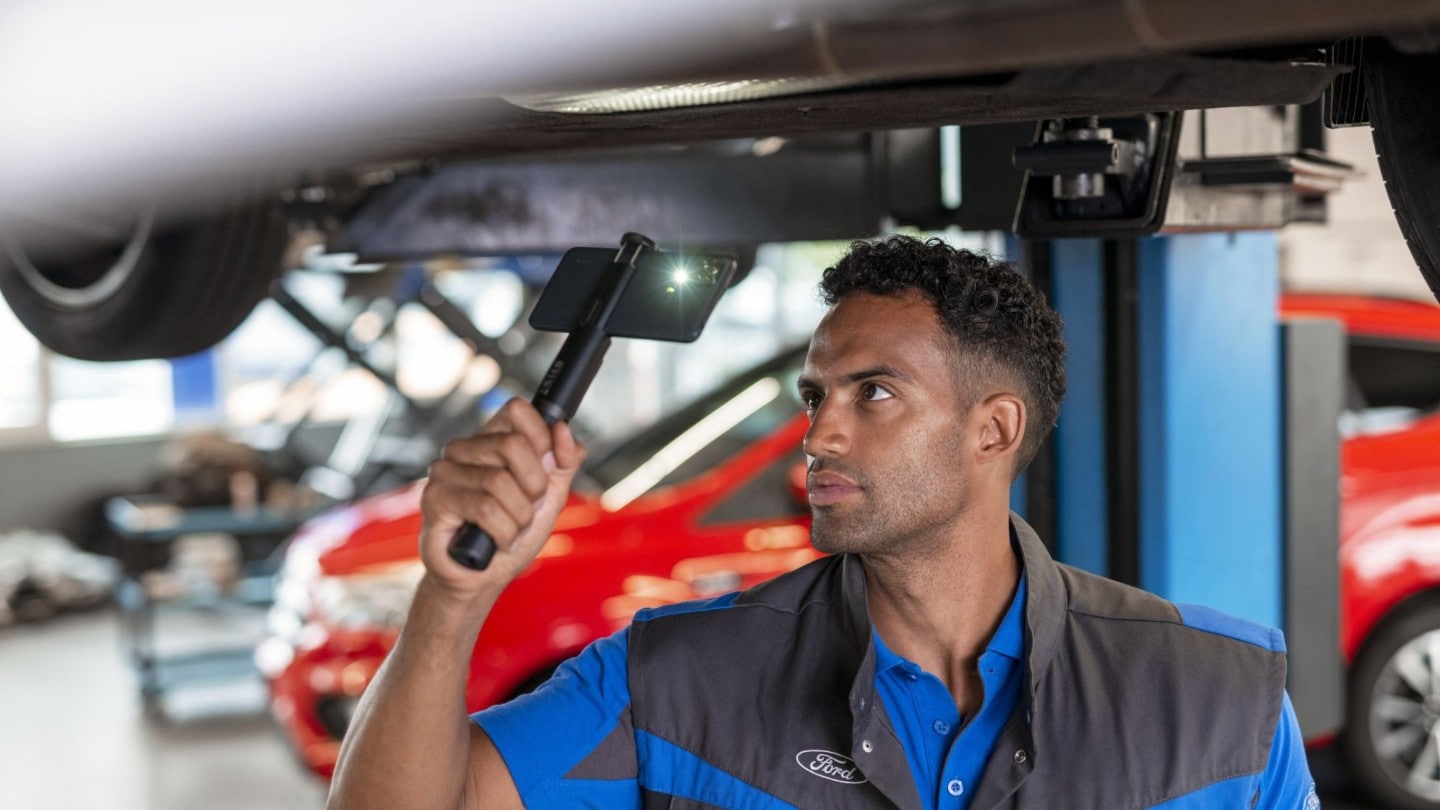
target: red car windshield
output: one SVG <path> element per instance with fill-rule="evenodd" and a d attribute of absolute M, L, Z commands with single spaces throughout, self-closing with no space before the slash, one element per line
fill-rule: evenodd
<path fill-rule="evenodd" d="M 684 481 L 710 469 L 758 439 L 771 433 L 802 410 L 794 385 L 804 358 L 805 346 L 794 347 L 745 372 L 610 449 L 593 456 L 584 471 L 582 487 L 610 492 L 626 481 L 638 488 L 633 495 Z"/>

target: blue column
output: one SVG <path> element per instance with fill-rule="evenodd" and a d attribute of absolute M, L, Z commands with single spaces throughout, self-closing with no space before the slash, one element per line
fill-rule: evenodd
<path fill-rule="evenodd" d="M 1062 313 L 1067 351 L 1067 392 L 1053 438 L 1056 456 L 1056 483 L 1057 557 L 1062 561 L 1104 576 L 1108 568 L 1105 420 L 1105 362 L 1103 249 L 1100 240 L 1063 240 L 1052 243 L 1053 305 Z"/>
<path fill-rule="evenodd" d="M 219 413 L 218 387 L 215 354 L 214 350 L 206 350 L 196 354 L 171 360 L 173 405 L 177 418 L 196 417 L 208 420 L 224 416 Z"/>
<path fill-rule="evenodd" d="M 1272 233 L 1190 235 L 1142 240 L 1139 244 L 1141 407 L 1141 586 L 1174 601 L 1199 603 L 1272 626 L 1280 626 L 1282 584 L 1279 333 L 1277 324 L 1278 248 Z"/>

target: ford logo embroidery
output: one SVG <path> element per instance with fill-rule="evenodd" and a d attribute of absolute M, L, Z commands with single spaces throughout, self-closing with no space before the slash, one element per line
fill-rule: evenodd
<path fill-rule="evenodd" d="M 825 750 L 809 749 L 798 752 L 796 756 L 797 763 L 809 773 L 834 782 L 845 784 L 861 784 L 868 781 L 859 771 L 858 766 L 846 756 Z"/>

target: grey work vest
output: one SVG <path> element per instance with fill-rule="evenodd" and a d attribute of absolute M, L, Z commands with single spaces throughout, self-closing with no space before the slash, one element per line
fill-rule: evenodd
<path fill-rule="evenodd" d="M 1024 684 L 1018 707 L 1003 730 L 970 804 L 973 809 L 1018 808 L 1121 810 L 1151 806 L 1230 778 L 1263 771 L 1282 707 L 1286 660 L 1277 636 L 1274 649 L 1184 625 L 1176 607 L 1158 597 L 1054 562 L 1029 526 L 1011 518 L 1028 579 Z M 658 616 L 631 626 L 628 657 L 631 707 L 615 739 L 641 730 L 668 741 L 770 795 L 802 808 L 922 807 L 907 759 L 874 686 L 875 658 L 859 560 L 842 556 L 826 558 L 747 591 L 728 609 Z M 835 752 L 850 758 L 819 763 L 836 778 L 817 778 L 805 752 Z M 706 807 L 685 799 L 646 792 L 645 807 Z"/>

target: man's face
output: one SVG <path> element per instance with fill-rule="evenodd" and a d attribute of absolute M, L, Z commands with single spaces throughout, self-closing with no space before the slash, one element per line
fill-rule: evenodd
<path fill-rule="evenodd" d="M 817 548 L 828 553 L 864 553 L 901 550 L 944 541 L 945 530 L 963 513 L 968 500 L 968 459 L 962 451 L 966 417 L 955 368 L 953 339 L 945 333 L 931 304 L 917 293 L 889 298 L 856 292 L 841 300 L 824 318 L 813 337 L 800 381 L 800 394 L 810 410 L 811 425 L 803 444 L 810 461 L 808 487 L 813 516 L 812 541 Z"/>

